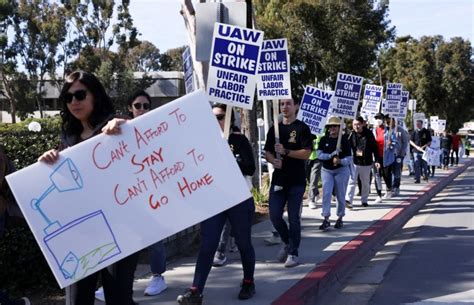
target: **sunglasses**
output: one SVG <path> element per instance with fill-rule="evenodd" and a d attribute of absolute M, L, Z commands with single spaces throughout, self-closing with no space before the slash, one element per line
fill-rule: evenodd
<path fill-rule="evenodd" d="M 72 102 L 73 98 L 74 98 L 78 101 L 82 101 L 86 98 L 87 94 L 87 90 L 81 89 L 82 90 L 78 90 L 72 93 L 69 92 L 65 93 L 64 98 L 65 102 L 68 104 Z"/>
<path fill-rule="evenodd" d="M 217 121 L 218 119 L 219 121 L 224 119 L 225 118 L 225 114 L 217 114 L 216 117 Z"/>
<path fill-rule="evenodd" d="M 142 105 L 144 110 L 149 110 L 150 108 L 150 104 L 148 103 L 134 103 L 133 106 L 136 110 L 140 110 L 142 107 Z"/>

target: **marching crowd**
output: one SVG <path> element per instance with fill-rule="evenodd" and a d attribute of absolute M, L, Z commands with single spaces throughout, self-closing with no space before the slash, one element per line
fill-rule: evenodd
<path fill-rule="evenodd" d="M 433 140 L 431 131 L 423 126 L 423 121 L 416 121 L 415 131 L 409 133 L 399 125 L 395 119 L 381 113 L 375 114 L 373 127 L 368 124 L 368 117 L 358 116 L 352 122 L 352 128 L 347 129 L 339 117 L 330 117 L 326 124 L 325 133 L 317 136 L 312 135 L 308 126 L 296 118 L 299 105 L 297 101 L 289 99 L 280 101 L 282 121 L 278 123 L 279 141 L 275 142 L 275 128 L 271 127 L 268 132 L 265 145 L 265 158 L 274 167 L 269 194 L 269 215 L 274 229 L 273 242 L 277 238 L 281 246 L 276 259 L 288 268 L 298 265 L 299 249 L 301 238 L 301 212 L 304 194 L 308 186 L 308 206 L 315 210 L 321 200 L 323 220 L 318 229 L 328 231 L 333 220 L 335 229 L 343 229 L 346 210 L 353 208 L 357 188 L 361 207 L 380 204 L 385 200 L 400 194 L 401 176 L 405 159 L 409 158 L 409 168 L 414 177 L 414 183 L 428 180 L 435 170 L 422 156 Z M 255 253 L 251 238 L 251 230 L 255 207 L 251 197 L 237 205 L 202 222 L 201 227 L 201 242 L 192 283 L 177 300 L 180 305 L 202 304 L 206 280 L 213 266 L 221 266 L 226 262 L 225 252 L 227 243 L 234 243 L 241 256 L 243 274 L 238 299 L 250 299 L 255 293 L 254 275 L 255 267 Z M 101 83 L 93 74 L 77 71 L 68 76 L 60 96 L 63 107 L 61 143 L 60 147 L 44 153 L 38 161 L 52 164 L 57 161 L 61 150 L 86 140 L 100 133 L 113 135 L 120 133 L 120 125 L 126 120 L 114 118 L 114 108 Z M 72 285 L 72 303 L 78 305 L 92 305 L 96 297 L 113 305 L 127 305 L 136 304 L 133 300 L 133 278 L 139 255 L 134 254 L 100 271 L 86 277 Z M 251 144 L 235 125 L 231 124 L 229 145 L 243 175 L 248 177 L 253 175 L 256 167 Z M 159 294 L 167 288 L 163 274 L 166 270 L 165 248 L 162 241 L 150 247 L 150 268 L 153 276 L 144 294 L 152 296 Z M 444 133 L 441 138 L 442 164 L 444 168 L 458 164 L 461 139 L 458 135 Z M 151 99 L 145 91 L 137 91 L 131 97 L 128 104 L 131 120 L 151 109 Z M 212 111 L 223 130 L 227 106 L 218 104 L 212 107 Z M 0 304 L 29 304 L 26 299 L 12 301 L 2 291 Z M 368 201 L 373 180 L 377 197 L 372 203 Z M 336 198 L 336 217 L 331 219 L 331 201 Z M 5 188 L 6 167 L 2 165 L 1 186 Z M 99 275 L 103 286 L 96 291 Z M 3 216 L 7 204 L 1 204 Z M 288 222 L 283 216 L 286 209 L 288 216 Z M 2 164 L 7 160 L 2 153 Z M 321 179 L 322 189 L 318 186 Z"/>

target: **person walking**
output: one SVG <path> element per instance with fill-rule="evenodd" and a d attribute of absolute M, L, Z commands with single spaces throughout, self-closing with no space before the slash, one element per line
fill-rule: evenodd
<path fill-rule="evenodd" d="M 392 132 L 394 132 L 396 141 L 399 144 L 395 152 L 395 161 L 393 164 L 392 173 L 393 171 L 393 188 L 392 195 L 397 197 L 400 193 L 401 178 L 403 167 L 404 161 L 407 151 L 409 144 L 409 135 L 407 131 L 402 127 L 397 125 L 397 119 L 393 118 L 390 124 Z"/>
<path fill-rule="evenodd" d="M 431 134 L 427 129 L 423 127 L 423 120 L 416 120 L 416 128 L 411 136 L 410 143 L 414 157 L 415 163 L 415 183 L 420 183 L 420 179 L 422 174 L 424 180 L 428 182 L 427 162 L 422 158 L 425 148 L 431 144 Z"/>
<path fill-rule="evenodd" d="M 307 175 L 308 179 L 308 187 L 309 185 L 308 194 L 309 198 L 308 201 L 308 205 L 310 209 L 317 209 L 317 201 L 319 201 L 319 181 L 321 177 L 321 171 L 322 165 L 321 161 L 317 158 L 317 148 L 321 138 L 322 138 L 322 135 L 318 135 L 313 141 L 313 148 L 309 158 L 308 167 L 308 171 Z"/>

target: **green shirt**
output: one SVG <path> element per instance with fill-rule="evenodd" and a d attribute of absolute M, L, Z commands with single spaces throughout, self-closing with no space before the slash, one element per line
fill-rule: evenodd
<path fill-rule="evenodd" d="M 319 143 L 323 135 L 318 135 L 313 141 L 313 148 L 311 153 L 309 157 L 309 160 L 316 160 L 318 156 L 317 155 L 317 151 Z"/>

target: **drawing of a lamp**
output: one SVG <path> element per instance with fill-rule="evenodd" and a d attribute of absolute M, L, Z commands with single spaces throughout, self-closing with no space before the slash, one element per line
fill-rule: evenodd
<path fill-rule="evenodd" d="M 80 189 L 83 187 L 83 181 L 79 171 L 71 159 L 68 158 L 58 165 L 50 175 L 49 178 L 52 184 L 48 188 L 39 198 L 31 199 L 31 207 L 35 210 L 37 210 L 44 219 L 48 225 L 44 229 L 45 234 L 48 234 L 62 227 L 58 221 L 52 221 L 43 211 L 40 206 L 49 194 L 55 189 L 60 192 L 65 192 Z"/>

